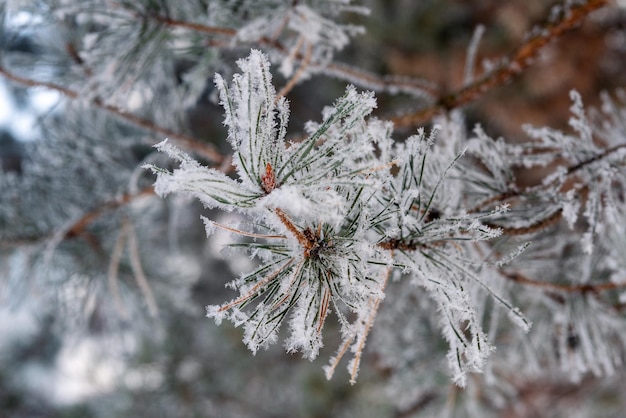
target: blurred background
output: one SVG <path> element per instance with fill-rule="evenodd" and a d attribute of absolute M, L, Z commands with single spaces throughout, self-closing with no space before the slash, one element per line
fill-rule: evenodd
<path fill-rule="evenodd" d="M 477 389 L 462 393 L 453 387 L 445 371 L 446 346 L 436 329 L 412 330 L 413 340 L 386 341 L 406 351 L 419 343 L 424 356 L 402 376 L 373 349 L 367 351 L 357 385 L 350 387 L 345 370 L 326 382 L 322 369 L 338 343 L 328 331 L 325 350 L 314 363 L 286 353 L 279 344 L 253 356 L 241 343 L 241 331 L 226 323 L 218 327 L 205 317 L 205 306 L 233 297 L 224 284 L 253 265 L 245 255 L 221 252 L 224 235 L 206 239 L 200 216 L 208 213 L 199 204 L 177 197 L 162 200 L 147 192 L 125 204 L 110 204 L 147 189 L 154 179 L 138 166 L 144 162 L 168 165 L 167 158 L 152 155 L 149 144 L 136 139 L 149 136 L 154 144 L 165 137 L 127 125 L 80 100 L 69 100 L 53 89 L 16 83 L 0 75 L 0 417 L 392 417 L 433 416 L 456 399 L 470 399 L 457 409 L 447 409 L 454 416 L 620 416 L 623 406 L 620 378 L 599 380 L 587 377 L 578 385 L 549 380 L 517 382 L 515 396 L 489 400 Z M 367 28 L 336 56 L 336 60 L 381 75 L 411 76 L 429 81 L 441 95 L 461 87 L 470 43 L 477 27 L 485 27 L 476 58 L 478 74 L 515 49 L 534 26 L 543 24 L 553 3 L 544 1 L 365 0 L 371 16 L 340 15 L 347 22 Z M 626 85 L 626 9 L 615 6 L 591 15 L 584 24 L 543 49 L 536 62 L 517 79 L 490 92 L 464 109 L 468 130 L 479 122 L 490 136 L 525 141 L 524 124 L 567 129 L 571 89 L 579 91 L 586 105 L 598 105 L 600 94 Z M 65 40 L 78 22 L 56 14 L 57 21 L 48 20 L 50 9 L 62 3 L 9 0 L 4 9 L 0 48 L 5 62 L 26 70 L 18 75 L 47 81 L 63 74 L 79 88 L 89 74 L 69 73 L 69 62 L 77 60 Z M 195 75 L 201 83 L 184 101 L 168 103 L 168 92 L 151 90 L 152 104 L 127 96 L 126 108 L 165 117 L 175 127 L 228 153 L 220 107 L 215 104 L 211 81 L 215 70 L 230 75 L 228 65 L 247 53 L 243 48 L 224 51 L 210 69 Z M 295 87 L 289 96 L 292 112 L 289 129 L 298 134 L 307 120 L 319 120 L 321 110 L 343 93 L 346 82 L 315 74 Z M 388 119 L 424 105 L 414 97 L 379 93 L 376 115 Z M 192 52 L 172 63 L 172 83 L 197 59 Z M 376 324 L 381 327 L 396 326 L 385 314 L 385 304 L 394 303 L 392 288 Z M 86 215 L 96 213 L 87 226 L 73 229 Z M 380 342 L 375 325 L 369 348 Z M 530 183 L 538 180 L 528 172 L 521 178 Z M 211 213 L 226 223 L 230 214 Z M 286 81 L 277 73 L 277 85 Z"/>

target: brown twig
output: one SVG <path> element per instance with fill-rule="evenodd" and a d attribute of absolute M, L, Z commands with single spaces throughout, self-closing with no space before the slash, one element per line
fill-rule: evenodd
<path fill-rule="evenodd" d="M 626 144 L 620 144 L 607 149 L 602 153 L 590 158 L 575 165 L 567 168 L 567 175 L 573 174 L 582 169 L 588 165 L 603 159 L 617 151 L 621 149 L 626 148 Z"/>
<path fill-rule="evenodd" d="M 278 93 L 275 100 L 277 102 L 283 97 L 287 95 L 293 88 L 304 73 L 308 66 L 311 58 L 312 52 L 312 47 L 310 43 L 306 43 L 306 50 L 305 55 L 298 69 L 288 81 L 285 85 Z M 299 42 L 294 51 L 298 52 L 297 51 L 302 47 Z"/>
<path fill-rule="evenodd" d="M 327 65 L 323 70 L 325 74 L 377 91 L 385 91 L 393 93 L 405 93 L 417 97 L 421 97 L 431 101 L 439 95 L 439 88 L 433 83 L 424 79 L 405 76 L 393 76 L 387 75 L 381 76 L 341 63 L 334 62 Z"/>
<path fill-rule="evenodd" d="M 211 145 L 206 143 L 201 142 L 195 138 L 185 135 L 171 129 L 160 126 L 151 120 L 140 117 L 129 112 L 117 106 L 105 103 L 102 99 L 96 98 L 90 102 L 95 107 L 104 110 L 129 123 L 165 137 L 169 138 L 180 146 L 186 149 L 191 150 L 218 164 L 225 158 Z M 80 94 L 76 91 L 54 83 L 36 80 L 20 76 L 0 66 L 0 74 L 9 80 L 26 87 L 43 87 L 55 91 L 72 100 L 76 100 L 80 98 Z"/>
<path fill-rule="evenodd" d="M 617 289 L 626 287 L 626 282 L 617 283 L 615 282 L 609 282 L 597 284 L 569 284 L 549 283 L 527 277 L 518 272 L 509 272 L 501 271 L 502 276 L 516 283 L 537 287 L 546 290 L 558 292 L 573 293 L 598 293 L 605 291 Z"/>
<path fill-rule="evenodd" d="M 158 22 L 166 25 L 172 27 L 184 28 L 185 29 L 197 32 L 214 35 L 224 35 L 229 37 L 233 37 L 237 35 L 237 30 L 232 28 L 208 26 L 203 24 L 189 22 L 172 19 L 168 17 L 157 15 L 159 14 L 150 14 L 148 17 Z"/>
<path fill-rule="evenodd" d="M 513 198 L 522 197 L 526 191 L 523 190 L 508 190 L 485 200 L 469 210 L 468 213 L 475 213 L 495 204 L 501 204 Z M 572 176 L 582 169 L 593 163 L 601 160 L 622 149 L 626 148 L 626 144 L 620 144 L 607 149 L 603 152 L 576 164 L 566 168 L 565 176 Z M 547 184 L 531 188 L 531 192 L 536 192 L 539 190 L 544 190 L 554 185 L 552 184 Z"/>
<path fill-rule="evenodd" d="M 239 297 L 223 305 L 219 308 L 218 312 L 223 312 L 228 310 L 232 308 L 245 302 L 254 296 L 258 290 L 272 281 L 277 277 L 294 262 L 295 258 L 291 258 L 286 262 L 279 268 L 267 276 L 250 288 L 250 289 L 246 294 Z M 297 275 L 301 268 L 304 261 L 300 261 L 293 275 Z"/>
<path fill-rule="evenodd" d="M 305 252 L 310 250 L 312 248 L 313 244 L 305 234 L 297 228 L 282 209 L 277 208 L 273 210 L 285 227 L 289 230 L 302 246 L 305 250 Z"/>
<path fill-rule="evenodd" d="M 379 307 L 383 297 L 371 296 L 369 303 L 369 315 L 366 322 L 364 323 L 365 328 L 359 339 L 356 350 L 350 373 L 351 375 L 350 382 L 353 386 L 356 382 L 356 379 L 366 339 L 370 331 L 378 312 Z M 380 290 L 383 296 L 393 268 L 389 267 L 386 271 Z M 393 250 L 392 252 L 392 258 L 393 256 Z"/>
<path fill-rule="evenodd" d="M 515 236 L 533 234 L 545 229 L 553 225 L 563 218 L 563 210 L 560 208 L 548 216 L 530 225 L 522 227 L 511 227 L 503 226 L 487 222 L 483 222 L 483 224 L 491 228 L 500 229 L 504 235 Z"/>
<path fill-rule="evenodd" d="M 486 74 L 474 82 L 454 92 L 442 96 L 432 105 L 409 114 L 398 116 L 392 119 L 397 127 L 407 127 L 416 126 L 427 121 L 440 112 L 457 108 L 476 100 L 487 92 L 497 87 L 505 84 L 520 74 L 531 65 L 533 60 L 546 45 L 578 25 L 592 12 L 608 4 L 608 0 L 587 0 L 582 4 L 574 6 L 556 22 L 548 25 L 536 35 L 529 38 L 511 54 L 504 64 Z"/>
<path fill-rule="evenodd" d="M 380 91 L 400 92 L 416 96 L 424 97 L 431 99 L 436 96 L 438 90 L 434 84 L 422 79 L 412 77 L 392 76 L 380 76 L 340 63 L 330 63 L 322 65 L 312 61 L 309 67 L 316 68 L 327 74 L 373 90 Z M 213 34 L 223 35 L 229 38 L 236 38 L 237 30 L 225 27 L 214 27 L 201 24 L 177 20 L 153 14 L 148 16 L 141 15 L 142 18 L 150 18 L 165 25 L 184 29 L 206 34 Z M 270 37 L 262 37 L 255 42 L 262 46 L 272 49 L 284 55 L 288 55 L 290 50 L 274 36 Z M 233 45 L 212 39 L 207 42 L 207 46 L 212 47 L 225 48 Z M 308 52 L 295 54 L 294 59 L 301 62 L 307 60 Z"/>
<path fill-rule="evenodd" d="M 84 215 L 73 224 L 65 233 L 65 238 L 73 238 L 82 235 L 87 226 L 104 214 L 104 213 L 125 205 L 141 197 L 154 195 L 154 189 L 152 185 L 135 194 L 124 194 L 117 200 L 102 204 L 92 211 Z"/>

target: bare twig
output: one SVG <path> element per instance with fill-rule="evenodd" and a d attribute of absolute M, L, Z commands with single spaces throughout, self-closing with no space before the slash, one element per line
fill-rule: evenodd
<path fill-rule="evenodd" d="M 324 74 L 376 91 L 385 91 L 393 94 L 402 93 L 421 98 L 432 102 L 439 95 L 439 87 L 435 84 L 426 80 L 413 77 L 403 76 L 395 76 L 387 75 L 381 76 L 341 63 L 334 62 L 321 69 Z"/>
<path fill-rule="evenodd" d="M 442 110 L 449 110 L 457 108 L 476 100 L 487 92 L 505 84 L 520 74 L 531 65 L 533 60 L 545 46 L 568 31 L 576 27 L 592 12 L 608 4 L 608 0 L 587 0 L 582 4 L 574 6 L 568 12 L 564 14 L 561 20 L 548 25 L 536 35 L 529 38 L 512 53 L 504 64 L 486 74 L 481 78 L 470 84 L 454 92 L 440 97 L 434 104 L 411 113 L 392 118 L 397 127 L 407 127 L 416 126 L 429 120 Z"/>
<path fill-rule="evenodd" d="M 373 324 L 378 311 L 379 305 L 383 298 L 382 296 L 372 296 L 370 303 L 371 307 L 369 311 L 369 315 L 365 324 L 365 330 L 360 336 L 352 366 L 350 382 L 351 384 L 355 384 L 359 366 L 365 342 Z M 381 293 L 383 295 L 393 268 L 390 267 L 386 269 L 384 280 L 381 285 Z M 392 252 L 392 258 L 393 256 L 393 250 Z"/>
<path fill-rule="evenodd" d="M 108 272 L 108 285 L 114 301 L 121 316 L 125 319 L 129 319 L 129 315 L 121 297 L 118 284 L 118 271 L 127 234 L 127 222 L 123 223 L 118 235 L 110 258 Z"/>
<path fill-rule="evenodd" d="M 307 236 L 297 228 L 282 209 L 277 208 L 273 210 L 283 224 L 293 235 L 297 239 L 300 244 L 304 248 L 305 252 L 310 250 L 312 248 L 313 244 Z"/>
<path fill-rule="evenodd" d="M 254 285 L 247 293 L 232 301 L 224 305 L 219 308 L 218 312 L 226 311 L 232 308 L 245 302 L 254 296 L 258 290 L 272 281 L 277 277 L 294 262 L 295 258 L 291 258 L 280 267 L 276 270 Z M 298 263 L 297 267 L 293 273 L 294 277 L 298 275 L 304 262 L 303 260 Z"/>
<path fill-rule="evenodd" d="M 131 267 L 137 284 L 141 291 L 146 301 L 150 315 L 153 317 L 157 317 L 159 313 L 158 306 L 152 290 L 142 266 L 140 257 L 138 243 L 135 231 L 130 221 L 126 219 L 127 237 L 127 242 Z"/>
<path fill-rule="evenodd" d="M 257 234 L 244 231 L 235 228 L 229 227 L 213 221 L 210 221 L 214 226 L 227 231 L 243 236 L 255 238 L 270 239 L 284 239 L 287 237 L 283 235 L 269 235 Z"/>
<path fill-rule="evenodd" d="M 356 336 L 352 335 L 345 338 L 336 356 L 331 360 L 331 363 L 325 370 L 326 377 L 329 381 L 333 376 L 337 366 L 347 351 L 355 337 Z"/>

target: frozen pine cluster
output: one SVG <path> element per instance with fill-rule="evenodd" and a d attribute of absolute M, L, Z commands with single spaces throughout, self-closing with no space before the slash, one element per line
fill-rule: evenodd
<path fill-rule="evenodd" d="M 624 2 L 569 0 L 545 9 L 527 2 L 423 2 L 371 0 L 202 0 L 195 1 L 11 0 L 0 3 L 0 97 L 17 97 L 0 108 L 0 307 L 0 340 L 4 340 L 14 308 L 27 310 L 39 327 L 31 335 L 32 346 L 47 354 L 23 362 L 22 342 L 0 344 L 0 358 L 12 359 L 6 376 L 31 376 L 34 361 L 59 366 L 72 341 L 89 339 L 104 352 L 114 345 L 111 384 L 92 397 L 106 416 L 200 415 L 281 416 L 297 407 L 311 417 L 350 404 L 334 416 L 504 416 L 544 416 L 540 403 L 565 394 L 577 416 L 596 416 L 598 411 L 577 406 L 595 388 L 623 399 L 626 350 L 626 120 Z M 16 399 L 9 386 L 31 398 L 35 392 L 17 378 L 0 376 L 0 405 Z M 328 405 L 311 407 L 310 387 L 327 392 Z M 154 402 L 126 403 L 140 395 L 150 393 Z M 284 350 L 313 362 L 288 362 Z"/>
<path fill-rule="evenodd" d="M 267 56 L 253 49 L 249 57 L 238 62 L 242 73 L 235 74 L 230 85 L 219 74 L 215 80 L 224 109 L 229 141 L 233 149 L 234 177 L 204 166 L 165 141 L 156 146 L 181 164 L 171 172 L 152 165 L 146 166 L 157 174 L 155 189 L 158 194 L 183 193 L 199 199 L 206 207 L 238 212 L 243 218 L 239 226 L 221 225 L 205 218 L 208 234 L 219 227 L 251 240 L 233 243 L 258 261 L 258 266 L 228 284 L 240 294 L 222 305 L 207 307 L 208 315 L 219 324 L 224 318 L 244 328 L 243 342 L 254 352 L 276 341 L 283 321 L 290 332 L 284 344 L 288 352 L 300 351 L 306 358 L 315 359 L 323 343 L 323 329 L 327 316 L 333 312 L 339 320 L 342 343 L 325 372 L 331 377 L 338 362 L 348 350 L 355 356 L 348 366 L 354 383 L 365 343 L 389 281 L 404 280 L 424 288 L 437 305 L 442 333 L 450 345 L 449 360 L 455 382 L 464 386 L 467 371 L 480 371 L 493 348 L 482 327 L 471 295 L 475 288 L 488 293 L 526 329 L 529 325 L 516 308 L 485 285 L 477 272 L 484 263 L 479 254 L 482 243 L 500 236 L 502 230 L 492 225 L 494 219 L 506 218 L 507 206 L 469 212 L 462 202 L 457 161 L 464 157 L 467 146 L 445 141 L 458 141 L 448 127 L 436 128 L 428 135 L 422 130 L 402 143 L 392 140 L 393 124 L 368 116 L 377 104 L 371 93 L 360 93 L 350 85 L 334 105 L 325 109 L 320 122 L 306 124 L 307 137 L 299 142 L 286 141 L 289 106 L 284 97 L 277 97 Z M 435 140 L 448 133 L 452 137 Z"/>
<path fill-rule="evenodd" d="M 166 141 L 155 146 L 180 163 L 173 171 L 146 164 L 157 176 L 155 191 L 162 196 L 174 193 L 192 196 L 208 207 L 239 214 L 239 223 L 226 226 L 204 217 L 207 235 L 219 228 L 233 234 L 231 246 L 254 259 L 256 267 L 227 284 L 239 294 L 223 304 L 207 306 L 207 315 L 219 324 L 225 319 L 243 328 L 243 341 L 253 353 L 277 341 L 284 322 L 289 333 L 284 342 L 287 352 L 300 352 L 309 360 L 315 359 L 324 343 L 323 330 L 328 315 L 336 315 L 342 342 L 325 370 L 329 379 L 346 352 L 353 356 L 347 367 L 354 384 L 366 342 L 389 286 L 409 286 L 422 292 L 431 302 L 414 301 L 437 312 L 428 316 L 448 344 L 447 363 L 455 384 L 466 386 L 468 372 L 483 372 L 503 326 L 498 319 L 504 312 L 507 322 L 518 327 L 522 340 L 533 322 L 515 304 L 528 305 L 530 296 L 546 310 L 558 308 L 551 324 L 542 323 L 533 337 L 542 338 L 556 330 L 583 327 L 578 331 L 557 332 L 562 341 L 581 341 L 585 350 L 576 350 L 574 365 L 566 342 L 556 353 L 562 369 L 575 378 L 588 370 L 598 374 L 612 373 L 620 361 L 626 340 L 618 336 L 623 324 L 597 297 L 591 268 L 598 268 L 618 281 L 600 287 L 620 288 L 618 261 L 612 261 L 614 238 L 623 244 L 623 235 L 614 232 L 624 224 L 624 127 L 621 102 L 604 97 L 604 113 L 595 112 L 590 122 L 577 92 L 572 92 L 572 135 L 546 128 L 526 128 L 533 141 L 521 146 L 490 138 L 479 125 L 468 138 L 460 111 L 438 119 L 429 134 L 423 129 L 402 141 L 393 137 L 393 124 L 370 116 L 377 103 L 372 94 L 348 85 L 345 94 L 323 112 L 320 122 L 308 122 L 304 140 L 288 140 L 289 103 L 273 87 L 269 59 L 256 49 L 238 63 L 240 70 L 228 84 L 219 74 L 215 78 L 233 152 L 233 173 L 207 168 Z M 556 252 L 549 262 L 558 262 L 564 251 L 579 251 L 589 265 L 584 276 L 574 279 L 575 285 L 561 284 L 558 275 L 544 282 L 534 279 L 544 266 L 545 251 Z M 560 163 L 543 182 L 523 191 L 515 182 L 514 167 L 548 166 Z M 570 304 L 607 309 L 603 315 L 615 318 L 600 326 L 589 320 L 602 318 L 598 313 L 572 323 Z M 566 226 L 560 226 L 561 243 L 547 250 L 545 231 L 564 219 Z M 608 350 L 607 339 L 617 338 L 617 352 L 598 359 L 595 349 Z M 406 317 L 395 311 L 396 319 L 411 324 L 424 320 L 418 314 Z M 512 282 L 527 283 L 527 292 L 513 296 Z M 599 235 L 606 236 L 600 252 L 592 251 Z M 550 290 L 567 294 L 556 306 Z M 605 220 L 612 220 L 620 226 L 609 232 Z M 593 140 L 594 135 L 602 135 L 602 147 Z M 393 311 L 394 300 L 386 302 Z M 391 326 L 381 332 L 395 332 Z"/>

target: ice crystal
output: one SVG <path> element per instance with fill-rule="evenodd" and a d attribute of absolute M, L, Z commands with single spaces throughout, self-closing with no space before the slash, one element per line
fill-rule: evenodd
<path fill-rule="evenodd" d="M 331 310 L 339 319 L 343 341 L 325 372 L 331 377 L 339 361 L 349 349 L 355 356 L 347 365 L 354 383 L 366 340 L 393 269 L 398 268 L 413 276 L 412 283 L 424 288 L 440 307 L 440 327 L 451 348 L 448 357 L 455 383 L 464 385 L 466 372 L 480 371 L 492 349 L 482 328 L 468 290 L 471 286 L 485 287 L 472 271 L 472 254 L 463 244 L 497 238 L 501 231 L 488 225 L 484 220 L 505 213 L 503 208 L 470 215 L 462 206 L 450 174 L 466 150 L 458 145 L 436 144 L 437 130 L 428 135 L 423 129 L 403 143 L 393 146 L 391 125 L 367 116 L 376 105 L 372 93 L 360 93 L 350 85 L 343 96 L 323 111 L 322 121 L 306 124 L 307 138 L 294 144 L 285 140 L 289 109 L 286 99 L 277 98 L 267 56 L 255 50 L 238 64 L 242 72 L 234 75 L 230 85 L 218 74 L 215 79 L 219 91 L 237 176 L 233 179 L 216 170 L 204 167 L 165 141 L 156 147 L 180 163 L 172 172 L 148 165 L 157 175 L 155 190 L 162 196 L 173 192 L 191 194 L 207 206 L 238 212 L 251 220 L 249 231 L 228 227 L 204 219 L 208 234 L 217 226 L 236 234 L 255 238 L 255 242 L 233 245 L 246 248 L 258 259 L 258 268 L 229 283 L 240 295 L 223 305 L 207 307 L 207 315 L 219 323 L 225 318 L 244 328 L 243 340 L 253 353 L 277 341 L 282 322 L 287 322 L 290 334 L 284 343 L 288 352 L 299 351 L 308 359 L 314 359 L 323 345 L 322 329 Z M 459 137 L 459 120 L 441 121 L 441 136 Z M 519 312 L 499 297 L 495 297 L 521 323 L 526 323 Z"/>

